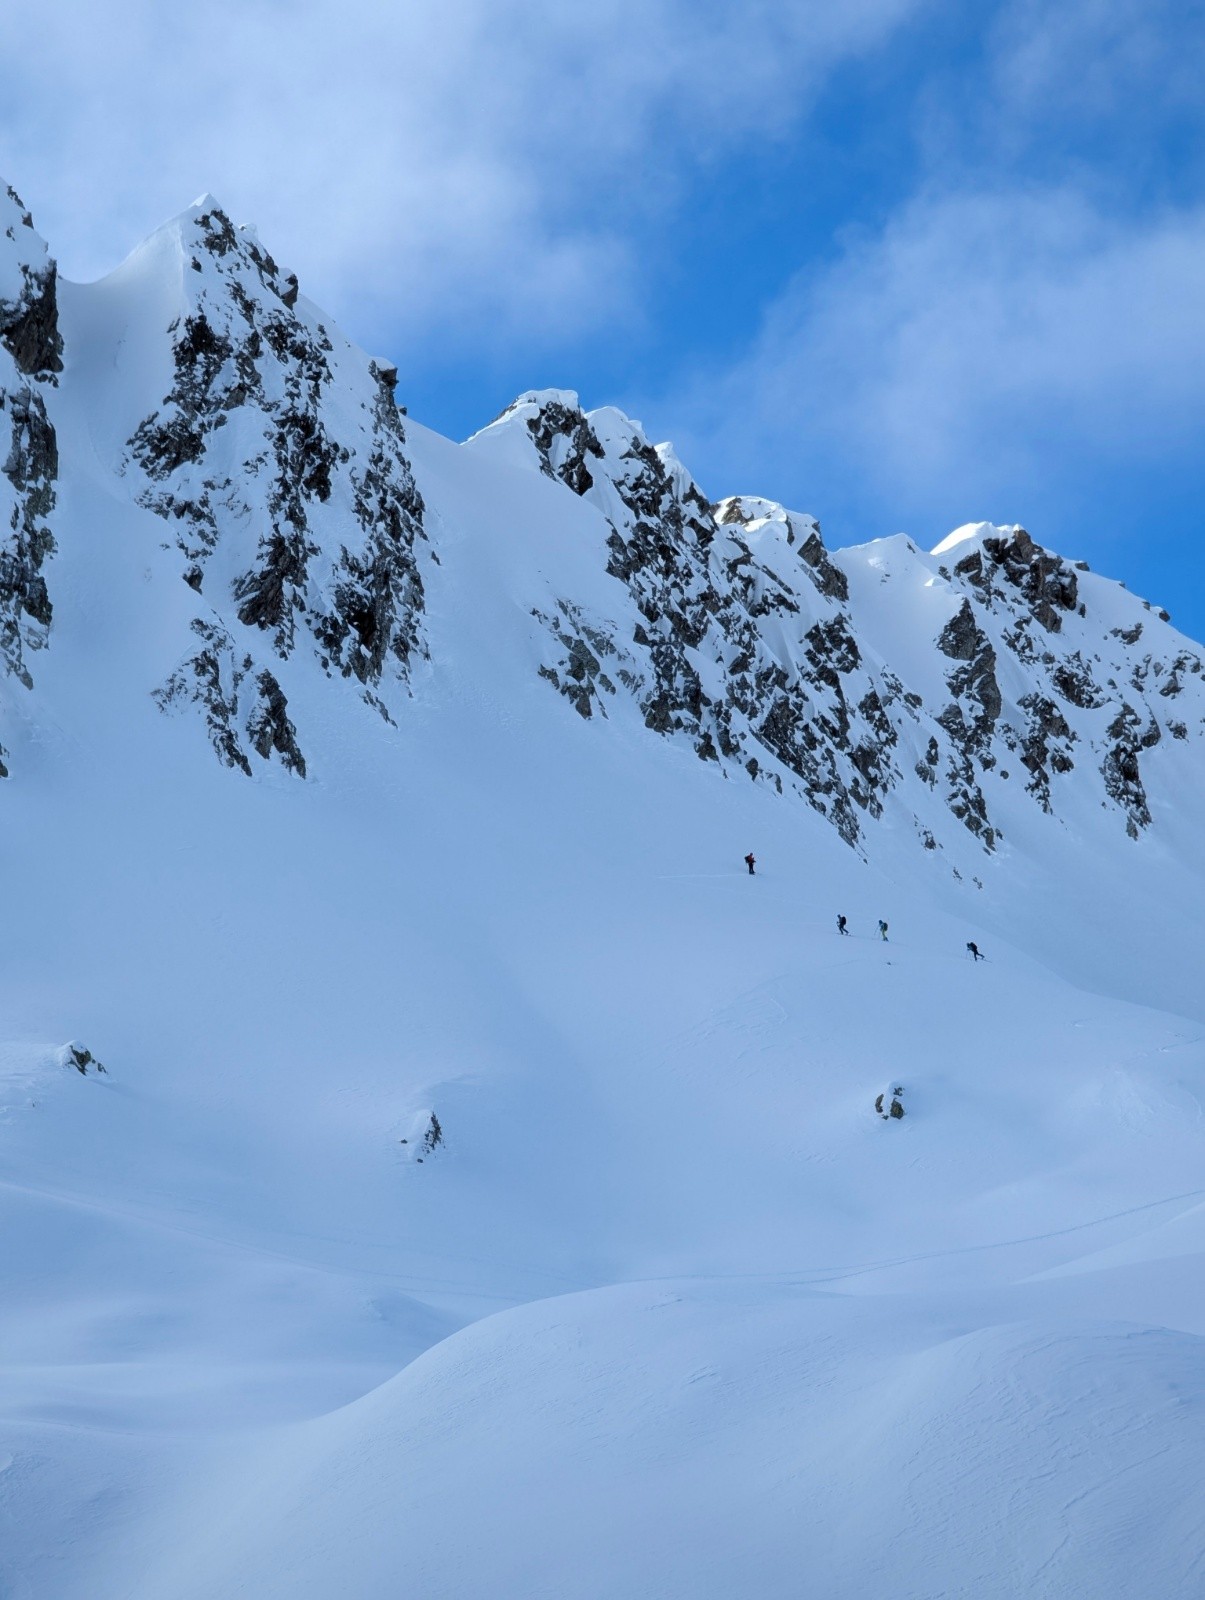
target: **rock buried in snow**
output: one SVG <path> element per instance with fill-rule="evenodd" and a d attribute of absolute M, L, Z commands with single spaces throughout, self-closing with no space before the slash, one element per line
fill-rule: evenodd
<path fill-rule="evenodd" d="M 417 1164 L 422 1164 L 425 1158 L 431 1155 L 445 1142 L 442 1127 L 435 1112 L 432 1110 L 417 1112 L 411 1121 L 409 1135 L 398 1140 L 400 1144 L 414 1147 L 406 1153 L 412 1155 Z"/>
<path fill-rule="evenodd" d="M 875 1099 L 875 1110 L 883 1119 L 900 1119 L 905 1115 L 901 1097 L 904 1092 L 903 1086 L 895 1085 L 883 1091 Z"/>
<path fill-rule="evenodd" d="M 58 1054 L 61 1066 L 74 1067 L 81 1075 L 86 1075 L 90 1065 L 99 1073 L 105 1074 L 108 1070 L 89 1050 L 77 1041 L 73 1041 L 62 1047 Z"/>

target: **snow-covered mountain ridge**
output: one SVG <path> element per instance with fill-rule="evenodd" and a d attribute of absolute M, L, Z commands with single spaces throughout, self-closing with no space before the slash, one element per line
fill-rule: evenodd
<path fill-rule="evenodd" d="M 901 537 L 830 554 L 814 519 L 747 496 L 711 504 L 668 445 L 653 446 L 636 423 L 610 408 L 586 414 L 569 392 L 524 395 L 467 447 L 493 463 L 530 468 L 565 487 L 596 514 L 585 532 L 596 570 L 577 593 L 547 588 L 521 598 L 546 638 L 535 670 L 587 719 L 626 696 L 650 730 L 686 741 L 702 759 L 807 800 L 854 846 L 867 849 L 867 829 L 889 809 L 931 851 L 965 827 L 987 852 L 1010 835 L 1012 811 L 1038 810 L 1059 821 L 1101 805 L 1135 838 L 1199 750 L 1205 718 L 1200 656 L 1158 610 L 1037 546 L 1022 528 L 960 528 L 929 557 Z M 58 413 L 87 414 L 87 438 L 72 439 L 110 472 L 108 490 L 153 515 L 136 536 L 166 546 L 196 601 L 176 662 L 148 691 L 165 711 L 191 710 L 222 760 L 249 775 L 257 758 L 305 775 L 307 730 L 297 728 L 280 668 L 301 648 L 390 719 L 404 713 L 413 662 L 425 657 L 424 587 L 438 558 L 437 505 L 426 515 L 394 397 L 396 369 L 355 352 L 257 242 L 207 198 L 160 231 L 101 286 L 67 290 L 61 319 L 47 252 L 9 190 L 2 306 L 10 371 L 3 397 L 15 432 L 5 472 L 11 510 L 0 575 L 5 667 L 37 704 L 28 657 L 52 638 Z M 13 701 L 33 715 L 10 683 L 1 727 L 12 741 Z"/>
<path fill-rule="evenodd" d="M 990 850 L 1006 828 L 1008 780 L 1044 812 L 1058 814 L 1062 790 L 1078 787 L 1118 808 L 1131 838 L 1152 821 L 1140 758 L 1166 737 L 1199 743 L 1205 724 L 1200 655 L 1168 626 L 1168 615 L 1038 547 L 1025 530 L 981 524 L 958 529 L 928 558 L 904 537 L 829 555 L 815 520 L 766 501 L 734 496 L 712 506 L 666 444 L 653 449 L 637 425 L 611 409 L 585 414 L 570 393 L 525 395 L 469 445 L 531 463 L 598 506 L 609 526 L 607 570 L 631 596 L 622 618 L 590 616 L 568 596 L 544 622 L 563 652 L 541 669 L 586 717 L 622 689 L 635 696 L 648 727 L 687 735 L 700 756 L 740 764 L 753 776 L 799 792 L 855 844 L 891 799 L 902 801 L 927 849 L 935 847 L 953 815 Z"/>
<path fill-rule="evenodd" d="M 64 282 L 11 195 L 0 240 L 0 743 L 0 1593 L 15 1600 L 392 1600 L 402 1590 L 463 1600 L 747 1600 L 1016 1600 L 1196 1600 L 1205 1536 L 1194 1473 L 1205 1446 L 1205 1022 L 1195 930 L 1204 886 L 1199 652 L 1149 606 L 1010 529 L 975 524 L 927 555 L 903 537 L 829 552 L 813 519 L 748 496 L 711 502 L 672 453 L 614 410 L 585 413 L 568 391 L 530 393 L 464 445 L 399 412 L 392 368 L 351 347 L 256 239 L 204 199 L 97 285 Z"/>

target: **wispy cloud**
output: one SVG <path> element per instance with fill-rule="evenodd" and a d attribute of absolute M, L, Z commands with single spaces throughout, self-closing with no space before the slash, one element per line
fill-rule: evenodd
<path fill-rule="evenodd" d="M 839 8 L 817 0 L 597 0 L 588 7 L 543 0 L 417 0 L 392 8 L 370 0 L 209 0 L 187 8 L 130 0 L 104 6 L 66 0 L 52 6 L 10 8 L 0 63 L 0 133 L 6 166 L 71 275 L 90 277 L 110 268 L 151 228 L 209 189 L 241 220 L 256 221 L 265 240 L 336 313 L 353 300 L 362 326 L 386 319 L 411 332 L 436 323 L 445 337 L 497 339 L 542 328 L 550 339 L 620 317 L 640 300 L 641 266 L 632 226 L 681 200 L 684 170 L 748 138 L 774 136 L 794 124 L 836 63 L 883 40 L 919 0 L 853 0 Z"/>
<path fill-rule="evenodd" d="M 1072 191 L 1013 192 L 917 199 L 880 234 L 854 245 L 826 275 L 797 282 L 771 311 L 755 350 L 693 402 L 721 433 L 730 417 L 739 433 L 720 449 L 731 458 L 748 455 L 754 433 L 763 452 L 866 478 L 903 513 L 940 493 L 975 501 L 1009 491 L 1019 476 L 1038 471 L 1054 450 L 1125 451 L 1148 458 L 1197 440 L 1205 394 L 1205 208 L 1166 213 L 1140 227 L 1102 217 Z"/>
<path fill-rule="evenodd" d="M 687 457 L 704 464 L 711 493 L 765 487 L 823 515 L 837 510 L 837 538 L 908 528 L 922 537 L 972 517 L 1027 520 L 1041 509 L 1075 519 L 1121 461 L 1131 473 L 1194 470 L 1205 413 L 1205 174 L 1200 163 L 1202 116 L 1194 91 L 1205 56 L 1205 21 L 1194 7 L 1133 0 L 1011 0 L 991 16 L 975 66 L 956 85 L 949 65 L 918 90 L 916 118 L 923 158 L 916 182 L 875 226 L 847 234 L 834 259 L 801 270 L 766 309 L 757 339 L 728 369 L 699 372 L 645 409 L 677 420 Z M 1191 123 L 1195 137 L 1180 148 L 1177 130 Z"/>

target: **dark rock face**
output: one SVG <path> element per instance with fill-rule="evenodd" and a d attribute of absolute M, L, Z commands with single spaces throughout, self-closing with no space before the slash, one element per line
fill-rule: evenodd
<path fill-rule="evenodd" d="M 1019 749 L 1021 762 L 1030 775 L 1029 790 L 1038 800 L 1044 811 L 1051 812 L 1051 775 L 1070 772 L 1075 765 L 1069 752 L 1075 737 L 1066 719 L 1052 699 L 1036 692 L 1023 696 L 1018 705 L 1030 715 Z"/>
<path fill-rule="evenodd" d="M 883 795 L 899 777 L 891 755 L 899 736 L 885 709 L 900 690 L 889 674 L 868 672 L 841 604 L 848 596 L 848 580 L 825 551 L 813 520 L 789 515 L 767 502 L 731 498 L 713 507 L 667 447 L 655 448 L 629 420 L 612 411 L 585 417 L 570 395 L 555 391 L 524 396 L 492 426 L 524 429 L 541 470 L 602 508 L 610 526 L 606 570 L 628 594 L 637 620 L 627 631 L 605 619 L 587 618 L 569 596 L 560 599 L 555 613 L 535 612 L 557 649 L 539 671 L 584 716 L 604 715 L 607 698 L 625 691 L 633 696 L 650 731 L 686 740 L 703 761 L 736 763 L 753 779 L 799 790 L 855 846 L 861 838 L 862 815 L 880 815 Z M 798 641 L 798 656 L 789 662 L 768 642 L 768 630 L 779 620 Z"/>
<path fill-rule="evenodd" d="M 62 339 L 58 329 L 56 281 L 53 269 L 31 282 L 31 297 L 16 306 L 0 304 L 0 338 L 12 356 L 19 371 L 28 376 L 45 377 L 62 372 Z"/>
<path fill-rule="evenodd" d="M 74 1068 L 81 1076 L 86 1076 L 90 1066 L 99 1074 L 107 1074 L 107 1070 L 103 1063 L 86 1047 L 77 1041 L 73 1041 L 59 1049 L 58 1056 L 61 1065 Z"/>
<path fill-rule="evenodd" d="M 0 271 L 0 342 L 7 350 L 20 374 L 28 377 L 49 378 L 62 371 L 62 338 L 58 327 L 56 270 L 45 246 L 34 231 L 32 219 L 13 190 L 6 184 L 0 200 L 0 249 L 7 257 L 6 268 Z"/>
<path fill-rule="evenodd" d="M 56 482 L 59 470 L 57 436 L 46 403 L 61 368 L 62 339 L 58 331 L 54 265 L 14 192 L 6 186 L 0 196 L 0 677 L 9 676 L 26 689 L 33 688 L 30 656 L 47 645 L 53 613 L 45 566 L 56 547 L 50 521 L 56 505 Z M 0 743 L 0 778 L 9 776 L 3 747 Z"/>
<path fill-rule="evenodd" d="M 964 664 L 948 676 L 947 684 L 956 699 L 968 703 L 972 709 L 971 726 L 974 738 L 981 743 L 989 739 L 1002 710 L 1002 699 L 996 676 L 996 652 L 983 630 L 977 625 L 969 601 L 964 600 L 958 613 L 946 626 L 938 640 L 938 647 L 944 654 Z"/>
<path fill-rule="evenodd" d="M 894 1086 L 878 1094 L 875 1101 L 875 1112 L 884 1119 L 898 1120 L 903 1118 L 905 1113 L 901 1097 L 904 1092 L 903 1086 Z"/>
<path fill-rule="evenodd" d="M 952 813 L 991 850 L 998 834 L 989 819 L 987 803 L 977 774 L 984 765 L 992 766 L 991 741 L 1003 705 L 996 674 L 997 652 L 977 622 L 969 600 L 964 599 L 958 612 L 949 621 L 936 641 L 940 652 L 961 664 L 945 678 L 953 700 L 935 719 L 949 738 L 951 749 L 946 770 L 947 802 Z"/>
<path fill-rule="evenodd" d="M 191 627 L 201 644 L 154 695 L 161 709 L 171 713 L 194 705 L 202 712 L 210 741 L 217 756 L 226 765 L 252 776 L 251 752 L 266 761 L 276 754 L 286 769 L 304 779 L 307 767 L 297 741 L 296 730 L 287 713 L 287 700 L 276 678 L 266 669 L 256 670 L 252 655 L 239 652 L 228 632 L 218 622 L 195 618 Z"/>
<path fill-rule="evenodd" d="M 1035 544 L 1025 529 L 1017 528 L 1007 537 L 989 537 L 983 541 L 983 550 L 966 558 L 955 567 L 955 572 L 965 578 L 989 598 L 994 590 L 1009 584 L 1020 593 L 1032 614 L 1045 629 L 1057 633 L 1062 627 L 1061 613 L 1074 610 L 1078 603 L 1078 581 L 1073 567 Z"/>
<path fill-rule="evenodd" d="M 26 657 L 47 644 L 52 615 L 52 606 L 43 569 L 46 558 L 54 552 L 55 542 L 48 520 L 54 508 L 58 463 L 57 440 L 42 397 L 30 384 L 0 390 L 0 471 L 8 484 L 11 496 L 6 536 L 0 544 L 0 664 L 28 689 L 33 684 Z"/>
<path fill-rule="evenodd" d="M 1003 838 L 1000 799 L 1015 758 L 1025 781 L 1015 787 L 1045 813 L 1058 814 L 1060 785 L 1094 772 L 1104 804 L 1118 808 L 1131 835 L 1151 822 L 1139 759 L 1161 736 L 1155 711 L 1127 711 L 1120 683 L 1136 704 L 1153 694 L 1166 706 L 1202 671 L 1200 659 L 1185 650 L 1135 656 L 1144 624 L 1109 630 L 1092 625 L 1084 596 L 1098 580 L 1037 546 L 1024 529 L 971 528 L 951 548 L 952 571 L 899 539 L 888 557 L 829 555 L 814 522 L 766 501 L 738 496 L 710 504 L 667 446 L 653 447 L 630 420 L 609 410 L 584 415 L 571 394 L 552 391 L 523 395 L 492 427 L 523 430 L 539 469 L 597 506 L 609 525 L 605 568 L 617 584 L 616 610 L 634 621 L 587 614 L 571 596 L 535 613 L 554 647 L 540 674 L 585 717 L 605 716 L 609 699 L 630 693 L 652 732 L 689 741 L 699 758 L 803 796 L 856 849 L 865 845 L 867 824 L 890 805 L 904 808 L 926 851 L 946 848 L 950 818 L 990 852 Z M 905 658 L 929 685 L 925 697 L 909 688 L 869 642 L 861 598 L 852 599 L 851 574 L 870 570 L 881 586 L 901 574 L 913 605 L 921 587 L 945 598 L 944 621 Z M 1112 639 L 1125 648 L 1110 668 L 1096 646 Z M 933 660 L 943 662 L 944 696 L 931 690 Z M 1177 740 L 1189 737 L 1189 723 L 1179 716 L 1167 728 Z"/>
<path fill-rule="evenodd" d="M 630 655 L 619 649 L 611 638 L 585 622 L 581 610 L 566 601 L 560 601 L 556 617 L 534 609 L 532 614 L 558 642 L 565 652 L 557 667 L 540 666 L 540 674 L 569 699 L 579 714 L 589 719 L 596 709 L 604 718 L 607 714 L 604 696 L 614 696 L 617 684 L 603 668 L 602 661 L 611 658 L 615 675 L 629 688 L 635 688 L 640 682 Z"/>
<path fill-rule="evenodd" d="M 589 460 L 602 460 L 602 448 L 584 414 L 574 406 L 563 401 L 551 400 L 526 421 L 544 473 L 563 482 L 577 494 L 582 496 L 593 484 Z"/>
<path fill-rule="evenodd" d="M 287 714 L 287 700 L 277 680 L 268 670 L 262 669 L 256 677 L 256 701 L 247 721 L 247 735 L 255 751 L 266 761 L 274 752 L 279 755 L 284 766 L 304 779 L 306 772 L 305 762 L 297 743 L 295 729 Z"/>
<path fill-rule="evenodd" d="M 1082 709 L 1093 709 L 1104 704 L 1106 698 L 1094 680 L 1090 666 L 1083 658 L 1080 652 L 1076 651 L 1068 658 L 1054 666 L 1051 673 L 1051 681 L 1054 688 L 1063 700 Z"/>
<path fill-rule="evenodd" d="M 1106 792 L 1126 813 L 1127 834 L 1137 839 L 1139 830 L 1150 825 L 1151 816 L 1140 770 L 1139 751 L 1151 747 L 1160 739 L 1158 725 L 1152 721 L 1142 732 L 1142 719 L 1134 708 L 1126 703 L 1108 726 L 1107 734 L 1111 743 L 1105 755 L 1101 770 Z"/>
<path fill-rule="evenodd" d="M 161 407 L 143 420 L 130 439 L 129 462 L 142 473 L 137 502 L 164 518 L 181 553 L 184 581 L 223 611 L 228 596 L 207 591 L 209 568 L 220 545 L 223 569 L 242 566 L 230 593 L 238 623 L 261 637 L 252 650 L 286 662 L 305 640 L 325 672 L 354 680 L 369 703 L 388 716 L 384 695 L 389 685 L 405 687 L 412 661 L 427 654 L 422 629 L 424 589 L 419 560 L 424 509 L 405 452 L 405 429 L 394 397 L 397 369 L 361 359 L 298 306 L 298 283 L 218 208 L 208 206 L 179 224 L 196 272 L 192 310 L 171 328 L 174 382 Z M 293 771 L 304 772 L 304 763 L 273 712 L 274 692 L 263 686 L 266 667 L 255 675 L 266 708 L 254 731 L 246 727 L 254 751 L 278 754 Z M 224 733 L 210 729 L 216 745 L 233 754 Z M 229 720 L 217 710 L 219 730 Z"/>

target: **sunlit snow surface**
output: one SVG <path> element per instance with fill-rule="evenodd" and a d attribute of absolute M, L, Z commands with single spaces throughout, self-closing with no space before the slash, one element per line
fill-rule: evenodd
<path fill-rule="evenodd" d="M 395 1595 L 918 1600 L 941 1596 L 1198 1596 L 1202 1588 L 1205 1367 L 1205 1015 L 1192 906 L 1199 904 L 1199 785 L 1141 841 L 1076 817 L 1061 858 L 1030 853 L 1020 804 L 1004 852 L 959 883 L 884 825 L 865 864 L 820 817 L 651 736 L 632 710 L 587 724 L 541 680 L 533 604 L 566 593 L 608 607 L 600 518 L 561 486 L 490 450 L 459 448 L 409 424 L 408 445 L 440 561 L 428 573 L 429 649 L 393 727 L 300 655 L 289 664 L 288 698 L 307 726 L 307 782 L 269 766 L 253 782 L 220 767 L 192 722 L 163 718 L 148 693 L 171 669 L 192 601 L 155 520 L 114 496 L 104 462 L 123 421 L 81 403 L 59 413 L 63 459 L 99 462 L 63 482 L 54 646 L 37 660 L 38 712 L 19 742 L 20 774 L 2 789 L 4 913 L 0 918 L 0 1349 L 0 1592 L 17 1600 L 391 1600 Z M 866 621 L 887 650 L 905 652 L 930 569 L 905 540 L 843 558 Z M 106 1064 L 104 1077 L 63 1067 L 58 1048 L 78 1037 Z M 905 1119 L 880 1120 L 873 1098 L 889 1081 L 904 1086 Z M 418 1159 L 432 1109 L 447 1143 Z M 101 315 L 81 294 L 66 316 Z"/>

